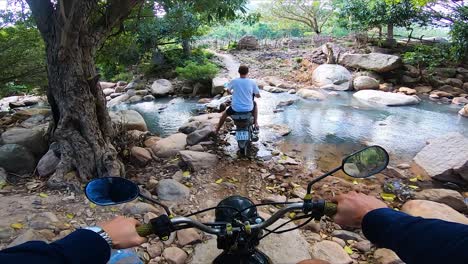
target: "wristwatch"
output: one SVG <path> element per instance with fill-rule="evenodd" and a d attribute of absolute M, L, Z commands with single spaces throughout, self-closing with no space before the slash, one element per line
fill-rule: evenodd
<path fill-rule="evenodd" d="M 113 246 L 112 241 L 112 240 L 108 234 L 108 233 L 104 231 L 101 227 L 97 226 L 92 226 L 90 227 L 85 227 L 82 229 L 90 230 L 100 235 L 109 245 L 111 247 Z"/>

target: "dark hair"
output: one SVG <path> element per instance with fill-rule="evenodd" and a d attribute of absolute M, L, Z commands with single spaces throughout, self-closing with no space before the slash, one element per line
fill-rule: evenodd
<path fill-rule="evenodd" d="M 243 65 L 242 64 L 239 68 L 239 71 L 238 69 L 239 74 L 243 75 L 247 75 L 249 72 L 249 68 L 247 66 Z"/>

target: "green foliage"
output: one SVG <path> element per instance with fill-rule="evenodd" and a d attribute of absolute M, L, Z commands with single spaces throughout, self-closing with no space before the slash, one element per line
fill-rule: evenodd
<path fill-rule="evenodd" d="M 182 78 L 193 82 L 210 80 L 215 77 L 219 70 L 217 65 L 209 62 L 202 63 L 202 64 L 194 61 L 190 61 L 183 67 L 177 67 L 176 70 L 177 74 Z"/>
<path fill-rule="evenodd" d="M 405 63 L 416 66 L 419 69 L 427 68 L 431 70 L 436 67 L 442 66 L 454 61 L 454 55 L 450 46 L 444 45 L 437 45 L 433 46 L 427 45 L 416 45 L 412 51 L 405 52 L 403 55 L 403 59 Z"/>
<path fill-rule="evenodd" d="M 458 60 L 468 60 L 468 6 L 461 6 L 456 9 L 455 15 L 455 19 L 452 25 L 450 34 L 453 42 L 455 55 Z"/>

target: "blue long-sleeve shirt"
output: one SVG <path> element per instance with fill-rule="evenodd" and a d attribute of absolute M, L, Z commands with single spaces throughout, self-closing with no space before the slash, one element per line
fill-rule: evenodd
<path fill-rule="evenodd" d="M 391 209 L 386 208 L 372 211 L 365 216 L 362 223 L 362 229 L 364 234 L 368 239 L 379 247 L 391 249 L 407 264 L 468 264 L 468 225 L 459 224 L 435 219 L 426 219 L 418 217 L 414 217 Z"/>
<path fill-rule="evenodd" d="M 90 230 L 80 229 L 63 238 L 50 244 L 40 241 L 32 241 L 0 251 L 0 264 L 8 264 L 12 263 L 17 264 L 30 263 L 53 264 L 106 264 L 110 257 L 111 250 L 107 242 L 98 234 Z"/>

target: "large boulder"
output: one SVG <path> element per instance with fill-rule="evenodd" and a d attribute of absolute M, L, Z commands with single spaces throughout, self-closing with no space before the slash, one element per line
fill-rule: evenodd
<path fill-rule="evenodd" d="M 414 161 L 421 168 L 431 177 L 438 180 L 460 183 L 467 182 L 468 180 L 468 153 L 467 149 L 468 143 L 468 138 L 458 133 L 448 133 L 448 134 L 432 139 L 428 140 L 428 144 L 415 156 Z"/>
<path fill-rule="evenodd" d="M 160 79 L 155 81 L 154 81 L 151 87 L 151 91 L 154 96 L 164 96 L 170 94 L 174 92 L 174 89 L 171 82 L 165 79 Z"/>
<path fill-rule="evenodd" d="M 400 57 L 393 55 L 384 54 L 380 53 L 372 53 L 368 54 L 346 54 L 341 58 L 340 63 L 344 65 L 349 67 L 369 70 L 381 73 L 391 71 L 400 68 L 402 65 L 402 61 Z"/>
<path fill-rule="evenodd" d="M 215 132 L 215 131 L 214 127 L 210 124 L 209 123 L 191 133 L 187 136 L 187 144 L 190 146 L 196 145 L 197 144 L 207 139 L 209 139 L 207 138 Z"/>
<path fill-rule="evenodd" d="M 229 82 L 229 79 L 222 77 L 215 77 L 212 81 L 212 86 L 211 93 L 213 96 L 219 94 L 223 94 L 224 92 L 225 84 Z"/>
<path fill-rule="evenodd" d="M 40 126 L 32 128 L 12 128 L 3 133 L 1 137 L 4 144 L 17 144 L 21 145 L 25 147 L 34 154 L 36 158 L 39 158 L 47 152 L 48 145 L 46 138 L 46 132 L 47 126 Z"/>
<path fill-rule="evenodd" d="M 27 174 L 33 172 L 36 164 L 36 160 L 33 154 L 25 147 L 21 145 L 17 144 L 7 144 L 0 147 L 0 167 L 2 167 L 7 171 L 11 173 L 20 174 Z"/>
<path fill-rule="evenodd" d="M 464 117 L 468 117 L 468 105 L 466 105 L 458 112 L 459 114 L 460 115 Z"/>
<path fill-rule="evenodd" d="M 464 198 L 459 192 L 453 190 L 445 189 L 426 189 L 415 193 L 414 198 L 418 200 L 427 200 L 445 204 L 453 208 L 458 211 L 465 212 L 467 208 Z"/>
<path fill-rule="evenodd" d="M 367 76 L 357 76 L 353 81 L 353 85 L 354 89 L 360 91 L 358 90 L 377 89 L 375 90 L 379 89 L 379 81 L 371 77 Z"/>
<path fill-rule="evenodd" d="M 186 166 L 195 171 L 198 171 L 204 169 L 210 169 L 215 167 L 218 162 L 218 158 L 217 155 L 209 153 L 193 151 L 186 150 L 184 151 L 180 151 L 181 160 L 183 161 Z"/>
<path fill-rule="evenodd" d="M 374 90 L 362 90 L 354 93 L 353 97 L 359 100 L 365 101 L 365 102 L 388 106 L 397 106 L 410 105 L 419 104 L 421 100 L 416 96 L 409 96 L 404 94 L 387 92 Z"/>
<path fill-rule="evenodd" d="M 42 157 L 38 163 L 37 167 L 37 171 L 39 175 L 39 176 L 44 177 L 48 176 L 54 173 L 58 164 L 59 164 L 60 160 L 55 154 L 54 150 L 53 149 L 49 149 L 49 151 Z"/>
<path fill-rule="evenodd" d="M 311 248 L 311 254 L 314 259 L 319 259 L 324 261 L 328 261 L 329 263 L 338 264 L 349 264 L 354 263 L 352 259 L 340 245 L 333 241 L 325 240 L 320 242 L 315 243 Z"/>
<path fill-rule="evenodd" d="M 206 114 L 192 117 L 188 120 L 189 122 L 198 121 L 202 123 L 209 123 L 215 126 L 218 124 L 220 119 L 222 115 L 222 113 L 209 113 L 211 114 Z"/>
<path fill-rule="evenodd" d="M 351 89 L 351 85 L 350 84 L 352 77 L 351 73 L 347 69 L 342 66 L 334 64 L 322 64 L 314 70 L 312 76 L 312 80 L 313 84 L 317 87 L 326 89 L 339 90 L 343 91 Z"/>
<path fill-rule="evenodd" d="M 413 216 L 417 216 L 430 219 L 439 219 L 451 222 L 459 223 L 467 225 L 468 223 L 468 218 L 463 215 L 447 205 L 431 201 L 421 200 L 411 200 L 402 205 L 401 211 Z"/>
<path fill-rule="evenodd" d="M 109 114 L 111 118 L 111 120 L 114 124 L 118 124 L 122 123 L 124 127 L 128 130 L 132 130 L 147 131 L 147 126 L 145 121 L 141 114 L 134 110 L 122 110 L 117 112 L 110 111 Z"/>
<path fill-rule="evenodd" d="M 107 107 L 110 108 L 122 103 L 128 100 L 131 97 L 127 94 L 121 94 L 113 98 L 109 101 L 107 103 Z"/>
<path fill-rule="evenodd" d="M 187 142 L 187 135 L 186 135 L 182 133 L 177 133 L 165 138 L 164 138 L 158 141 L 153 145 L 152 144 L 151 148 L 153 152 L 157 157 L 166 158 L 172 157 L 177 155 L 180 151 L 185 149 Z"/>
<path fill-rule="evenodd" d="M 326 95 L 325 95 L 321 92 L 317 90 L 307 89 L 300 89 L 296 94 L 301 97 L 305 99 L 320 100 L 318 101 L 324 100 L 326 99 Z"/>
<path fill-rule="evenodd" d="M 156 191 L 159 198 L 159 199 L 169 201 L 178 201 L 183 200 L 189 197 L 190 193 L 190 189 L 184 185 L 172 179 L 163 179 L 158 183 Z"/>
<path fill-rule="evenodd" d="M 108 82 L 100 82 L 100 85 L 103 90 L 106 89 L 114 88 L 118 85 L 116 83 Z"/>
<path fill-rule="evenodd" d="M 243 36 L 238 42 L 237 47 L 239 49 L 244 49 L 251 50 L 258 49 L 259 45 L 258 41 L 256 37 L 251 35 L 245 35 L 247 36 Z"/>

